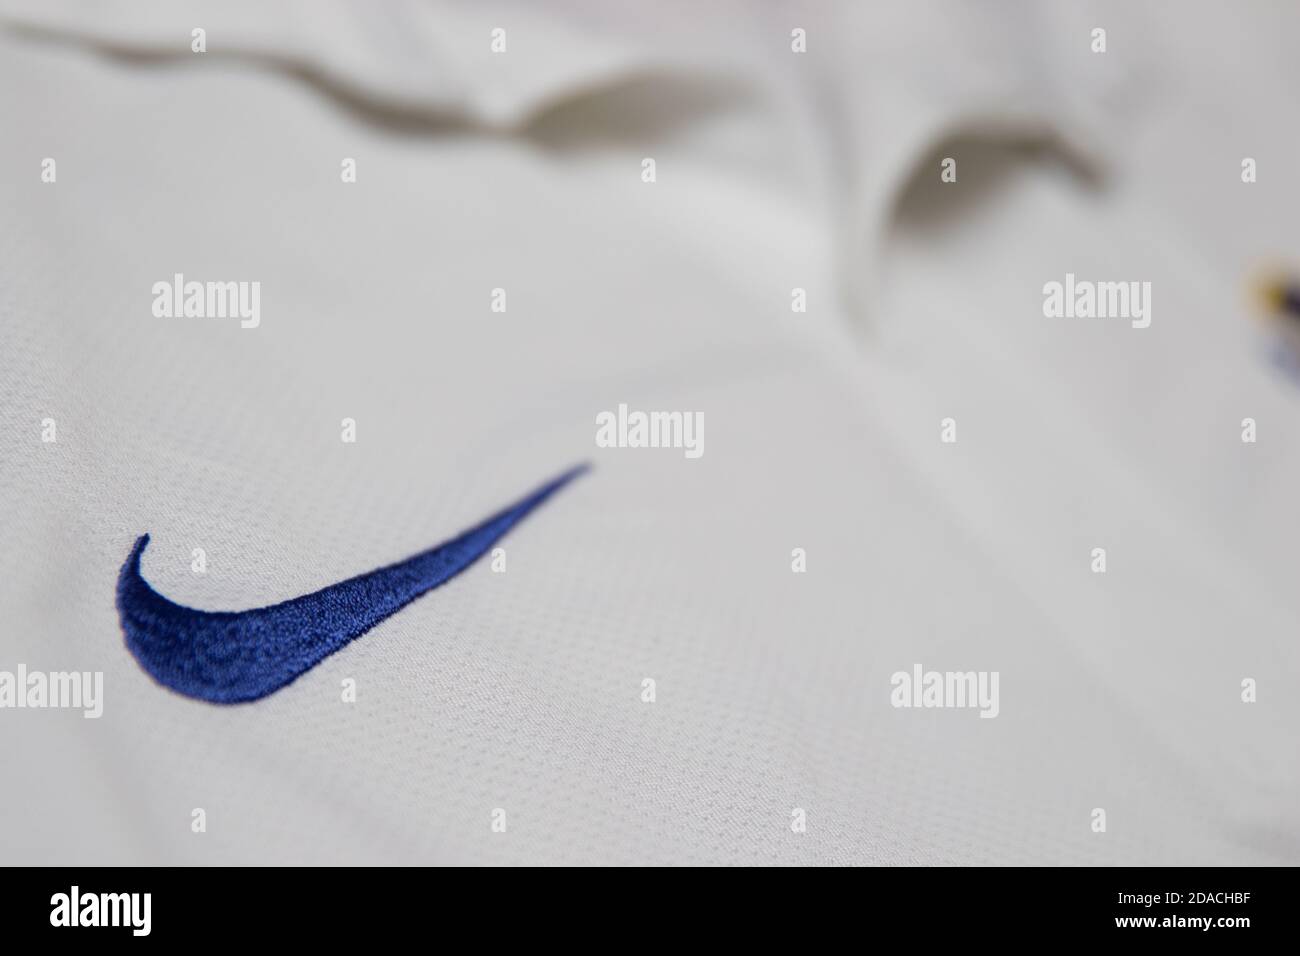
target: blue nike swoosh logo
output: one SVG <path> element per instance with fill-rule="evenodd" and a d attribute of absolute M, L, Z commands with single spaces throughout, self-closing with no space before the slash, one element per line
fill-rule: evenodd
<path fill-rule="evenodd" d="M 254 701 L 278 690 L 397 611 L 467 568 L 519 521 L 588 468 L 584 464 L 566 472 L 500 512 L 448 542 L 401 561 L 276 605 L 236 612 L 209 612 L 178 605 L 157 592 L 141 575 L 140 562 L 150 535 L 139 536 L 121 571 L 117 588 L 117 605 L 128 648 L 142 667 L 160 684 L 189 697 L 222 704 Z"/>

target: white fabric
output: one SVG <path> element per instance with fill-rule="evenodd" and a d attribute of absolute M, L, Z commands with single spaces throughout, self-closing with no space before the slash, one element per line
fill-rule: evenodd
<path fill-rule="evenodd" d="M 1288 48 L 1300 10 L 1179 4 L 1176 19 L 1122 5 L 1054 10 L 1042 4 L 619 5 L 68 3 L 0 2 L 0 335 L 0 668 L 103 670 L 105 714 L 0 709 L 0 860 L 23 863 L 913 863 L 1299 863 L 1294 560 L 1297 390 L 1260 360 L 1239 293 L 1252 264 L 1291 253 L 1298 130 L 1283 121 L 1299 74 Z M 508 535 L 506 574 L 479 563 L 262 702 L 222 709 L 157 687 L 126 652 L 113 603 L 117 572 L 138 533 L 152 533 L 144 574 L 174 601 L 216 610 L 255 607 L 304 593 L 440 542 L 577 461 L 597 467 Z M 1043 318 L 1041 286 L 1065 275 L 1153 282 L 1153 325 Z M 889 676 L 918 662 L 931 669 L 999 671 L 1000 715 L 891 708 Z M 262 282 L 262 323 L 153 317 L 150 286 L 175 274 Z M 593 447 L 595 414 L 619 406 L 704 412 L 705 454 Z M 1258 154 L 1261 182 L 1241 184 L 1239 161 Z M 958 183 L 938 182 L 944 155 L 958 156 Z M 1108 53 L 1089 51 L 1092 27 L 1108 27 Z M 1240 702 L 1241 678 L 1259 680 L 1259 703 Z M 206 28 L 209 53 L 190 53 L 191 28 Z M 790 312 L 791 288 L 808 289 L 809 312 Z M 58 160 L 57 184 L 39 181 L 41 158 Z M 342 158 L 357 158 L 358 183 L 340 183 Z M 955 446 L 937 440 L 946 416 L 959 422 Z M 1259 421 L 1259 443 L 1239 441 L 1245 416 Z M 1088 569 L 1095 546 L 1108 548 L 1108 573 Z M 490 54 L 492 28 L 507 29 L 507 53 Z M 808 53 L 790 52 L 794 27 L 808 30 Z M 357 443 L 339 442 L 343 417 L 357 420 Z M 39 441 L 43 418 L 57 420 L 58 443 Z M 794 547 L 807 549 L 808 573 L 790 572 Z M 190 572 L 193 547 L 206 549 L 208 573 Z M 1107 833 L 1090 831 L 1092 808 L 1106 808 Z M 657 183 L 640 181 L 642 158 L 657 160 Z M 340 702 L 342 679 L 357 680 L 357 703 Z M 495 287 L 507 289 L 508 312 L 489 311 Z M 192 808 L 205 808 L 208 832 L 191 833 Z"/>

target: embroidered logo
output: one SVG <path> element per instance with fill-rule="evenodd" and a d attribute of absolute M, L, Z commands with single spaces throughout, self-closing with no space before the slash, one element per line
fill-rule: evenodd
<path fill-rule="evenodd" d="M 141 575 L 140 559 L 150 539 L 144 534 L 136 542 L 120 573 L 117 589 L 117 605 L 128 648 L 145 671 L 162 685 L 187 696 L 219 704 L 254 701 L 278 690 L 403 607 L 463 571 L 530 512 L 587 469 L 585 465 L 574 468 L 452 540 L 401 561 L 275 605 L 235 612 L 202 611 L 176 604 L 155 590 Z"/>

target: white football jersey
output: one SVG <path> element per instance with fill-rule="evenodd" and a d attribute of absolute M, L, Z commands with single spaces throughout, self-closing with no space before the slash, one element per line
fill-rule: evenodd
<path fill-rule="evenodd" d="M 528 4 L 0 0 L 0 767 L 0 861 L 38 864 L 1294 864 L 1300 862 L 1296 559 L 1300 389 L 1267 359 L 1243 289 L 1254 268 L 1296 254 L 1300 132 L 1293 115 L 1300 8 L 1179 3 L 1177 19 L 1125 3 Z M 155 678 L 128 645 L 116 588 L 137 538 L 151 536 L 138 568 L 151 587 L 180 607 L 237 613 L 297 598 L 434 548 L 584 461 L 593 467 L 529 513 L 469 566 L 256 700 L 215 704 Z M 183 678 L 194 665 L 183 627 L 170 665 Z"/>

